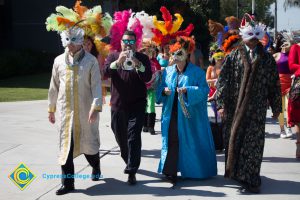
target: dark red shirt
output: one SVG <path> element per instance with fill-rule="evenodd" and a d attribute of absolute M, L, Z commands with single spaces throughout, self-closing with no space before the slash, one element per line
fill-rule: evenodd
<path fill-rule="evenodd" d="M 135 53 L 135 57 L 142 63 L 145 68 L 144 72 L 139 71 L 134 69 L 129 71 L 121 68 L 115 69 L 110 69 L 110 64 L 118 59 L 120 52 L 114 52 L 109 54 L 105 62 L 105 68 L 104 75 L 111 78 L 111 109 L 115 111 L 120 110 L 131 110 L 138 109 L 142 108 L 146 106 L 147 91 L 145 83 L 151 80 L 152 74 L 151 69 L 151 65 L 148 57 L 144 54 L 137 52 Z"/>

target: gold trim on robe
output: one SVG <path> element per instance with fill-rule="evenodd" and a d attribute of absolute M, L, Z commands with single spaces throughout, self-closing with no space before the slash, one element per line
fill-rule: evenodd
<path fill-rule="evenodd" d="M 77 66 L 75 66 L 73 70 L 73 87 L 74 107 L 74 128 L 73 132 L 74 136 L 74 145 L 73 158 L 74 158 L 80 155 L 80 128 L 79 111 L 78 92 L 78 71 L 79 67 Z"/>
<path fill-rule="evenodd" d="M 71 136 L 70 138 L 71 132 L 71 75 L 72 69 L 71 71 L 69 67 L 66 67 L 66 85 L 65 89 L 66 93 L 66 118 L 65 122 L 66 122 L 65 128 L 64 130 L 65 138 L 63 146 L 63 156 L 62 154 L 60 158 L 60 162 L 63 166 L 65 164 L 67 159 L 70 148 L 71 140 Z"/>

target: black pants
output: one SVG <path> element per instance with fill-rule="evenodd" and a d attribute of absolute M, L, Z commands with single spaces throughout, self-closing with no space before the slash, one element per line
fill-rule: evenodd
<path fill-rule="evenodd" d="M 73 153 L 73 149 L 74 147 L 73 136 L 71 140 L 71 145 L 67 160 L 65 164 L 61 166 L 63 178 L 62 176 L 62 184 L 66 186 L 67 185 L 75 184 L 74 183 L 74 177 L 71 176 L 75 174 L 74 170 Z M 98 153 L 94 155 L 90 155 L 84 154 L 88 162 L 92 167 L 93 169 L 99 173 L 99 175 L 101 174 L 100 170 L 100 166 L 99 151 Z M 65 176 L 67 177 L 64 177 Z"/>
<path fill-rule="evenodd" d="M 173 176 L 177 176 L 177 168 L 179 149 L 178 129 L 178 124 L 177 113 L 173 111 L 171 115 L 170 126 L 169 124 L 168 141 L 168 151 L 166 159 L 163 170 L 163 174 Z"/>
<path fill-rule="evenodd" d="M 144 107 L 133 111 L 111 111 L 111 127 L 121 151 L 121 156 L 125 163 L 126 167 L 123 173 L 130 174 L 135 174 L 139 168 L 141 157 L 141 133 L 143 125 L 144 119 Z"/>

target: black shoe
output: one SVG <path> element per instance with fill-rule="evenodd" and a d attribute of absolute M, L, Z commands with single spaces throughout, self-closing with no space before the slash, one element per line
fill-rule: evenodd
<path fill-rule="evenodd" d="M 250 193 L 255 194 L 259 194 L 260 192 L 260 187 L 255 187 L 246 185 L 242 185 L 244 186 L 241 186 L 241 188 L 239 188 L 238 192 L 241 194 L 252 194 Z"/>
<path fill-rule="evenodd" d="M 67 186 L 63 185 L 62 184 L 61 188 L 56 191 L 56 195 L 63 195 L 68 193 L 74 190 L 75 190 L 74 184 L 68 186 L 66 185 Z"/>
<path fill-rule="evenodd" d="M 151 135 L 155 135 L 155 131 L 154 128 L 150 127 L 148 129 L 148 133 L 149 131 Z"/>
<path fill-rule="evenodd" d="M 149 132 L 149 131 L 148 127 L 143 126 L 145 127 L 143 127 L 143 132 Z"/>
<path fill-rule="evenodd" d="M 100 177 L 101 177 L 101 173 L 100 169 L 97 169 L 93 168 L 91 180 L 94 181 L 99 181 Z"/>
<path fill-rule="evenodd" d="M 135 174 L 129 174 L 128 177 L 128 181 L 127 181 L 129 185 L 135 185 L 137 183 Z"/>
<path fill-rule="evenodd" d="M 176 185 L 177 181 L 177 176 L 173 175 L 172 176 L 170 175 L 165 175 L 164 179 L 167 181 L 171 182 L 173 185 Z"/>

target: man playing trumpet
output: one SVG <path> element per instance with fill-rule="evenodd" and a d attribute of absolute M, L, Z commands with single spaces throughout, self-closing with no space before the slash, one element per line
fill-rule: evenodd
<path fill-rule="evenodd" d="M 121 52 L 115 51 L 108 56 L 105 65 L 105 75 L 111 78 L 111 127 L 121 151 L 121 156 L 126 165 L 124 173 L 128 175 L 128 183 L 132 185 L 136 184 L 136 179 L 135 175 L 139 167 L 141 158 L 141 133 L 143 125 L 145 109 L 146 105 L 147 91 L 145 83 L 149 81 L 152 77 L 151 66 L 149 58 L 145 55 L 136 51 L 136 44 L 137 38 L 135 32 L 126 30 L 121 39 Z"/>

